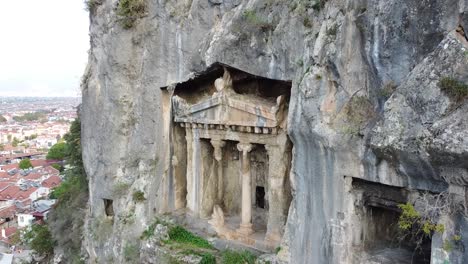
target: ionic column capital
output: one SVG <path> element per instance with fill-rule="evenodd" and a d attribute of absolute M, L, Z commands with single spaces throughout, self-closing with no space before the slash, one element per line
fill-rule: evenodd
<path fill-rule="evenodd" d="M 211 139 L 210 142 L 214 148 L 214 156 L 217 161 L 221 161 L 222 157 L 222 148 L 225 146 L 226 142 L 222 140 L 216 139 Z"/>
<path fill-rule="evenodd" d="M 249 143 L 244 143 L 242 142 L 237 144 L 237 149 L 242 152 L 245 153 L 247 153 L 251 151 L 253 147 L 253 145 Z"/>
<path fill-rule="evenodd" d="M 223 140 L 219 139 L 211 139 L 210 142 L 215 149 L 218 148 L 223 148 L 226 144 L 227 143 Z"/>

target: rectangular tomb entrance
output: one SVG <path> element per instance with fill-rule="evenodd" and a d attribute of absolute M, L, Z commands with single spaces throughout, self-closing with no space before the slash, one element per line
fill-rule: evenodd
<path fill-rule="evenodd" d="M 353 263 L 379 263 L 426 264 L 430 264 L 431 250 L 431 241 L 430 237 L 415 237 L 408 234 L 400 229 L 398 224 L 401 213 L 401 209 L 397 205 L 406 203 L 410 194 L 406 189 L 367 181 L 355 178 L 352 178 L 352 192 L 355 206 L 356 222 L 360 224 L 360 228 L 356 228 L 353 235 L 356 237 L 356 252 L 361 252 Z"/>
<path fill-rule="evenodd" d="M 290 184 L 288 176 L 291 158 L 291 144 L 286 133 L 286 119 L 291 83 L 258 77 L 224 65 L 216 64 L 204 74 L 185 83 L 177 84 L 174 89 L 172 100 L 173 123 L 172 136 L 173 173 L 175 194 L 175 209 L 186 207 L 192 216 L 209 221 L 220 237 L 236 240 L 255 246 L 273 248 L 278 245 L 282 236 L 291 198 Z"/>

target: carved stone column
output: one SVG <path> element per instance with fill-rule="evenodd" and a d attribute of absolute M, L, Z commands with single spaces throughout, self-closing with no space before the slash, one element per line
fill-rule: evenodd
<path fill-rule="evenodd" d="M 214 148 L 214 157 L 217 162 L 217 182 L 216 186 L 217 190 L 217 204 L 220 205 L 223 203 L 224 187 L 223 189 L 224 181 L 223 177 L 222 156 L 223 156 L 222 149 L 225 145 L 225 141 L 212 139 L 211 143 Z"/>
<path fill-rule="evenodd" d="M 201 166 L 200 161 L 200 140 L 198 134 L 198 129 L 193 129 L 187 128 L 186 132 L 187 148 L 187 204 L 189 209 L 193 212 L 195 216 L 199 216 L 200 186 L 200 170 Z"/>
<path fill-rule="evenodd" d="M 252 197 L 251 190 L 251 175 L 250 164 L 249 153 L 252 149 L 253 145 L 248 143 L 238 143 L 237 146 L 238 150 L 241 152 L 242 156 L 241 165 L 242 163 L 242 199 L 241 220 L 240 227 L 238 230 L 238 232 L 244 235 L 249 235 L 253 233 L 252 224 Z"/>
<path fill-rule="evenodd" d="M 190 128 L 186 128 L 186 134 L 187 156 L 187 165 L 186 169 L 187 185 L 187 196 L 186 198 L 187 202 L 187 206 L 190 210 L 194 211 L 195 206 L 193 196 L 194 198 L 193 187 L 194 184 L 193 179 L 193 167 L 192 169 L 193 161 L 193 140 L 192 129 Z"/>
<path fill-rule="evenodd" d="M 280 241 L 282 236 L 287 214 L 289 198 L 288 194 L 286 192 L 285 186 L 287 178 L 287 170 L 289 163 L 289 155 L 291 154 L 286 152 L 284 146 L 270 145 L 264 145 L 268 153 L 269 161 L 269 171 L 268 184 L 269 188 L 268 193 L 269 206 L 267 227 L 267 232 L 265 238 L 265 240 L 275 243 Z"/>

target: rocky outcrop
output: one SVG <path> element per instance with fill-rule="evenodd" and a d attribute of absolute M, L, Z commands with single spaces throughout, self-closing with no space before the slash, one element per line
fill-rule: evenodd
<path fill-rule="evenodd" d="M 156 215 L 170 210 L 166 203 L 170 156 L 170 105 L 168 95 L 159 88 L 184 81 L 217 61 L 255 75 L 278 80 L 293 80 L 288 119 L 288 134 L 294 146 L 290 179 L 293 195 L 279 257 L 292 263 L 361 263 L 359 253 L 366 251 L 359 239 L 360 222 L 351 192 L 353 178 L 417 191 L 448 192 L 463 198 L 468 178 L 467 101 L 455 102 L 441 90 L 438 84 L 442 77 L 451 77 L 468 84 L 468 42 L 458 26 L 468 29 L 468 4 L 466 0 L 422 1 L 391 0 L 386 2 L 369 0 L 334 1 L 206 0 L 148 1 L 145 15 L 130 29 L 123 29 L 115 10 L 116 2 L 108 0 L 96 5 L 90 14 L 91 47 L 88 68 L 83 79 L 82 141 L 84 162 L 90 185 L 90 210 L 87 216 L 86 250 L 92 260 L 99 262 L 125 262 L 124 250 L 128 243 L 139 243 L 139 236 Z M 468 261 L 468 255 L 456 248 L 449 253 L 443 250 L 444 236 L 436 235 L 432 242 L 433 263 L 463 263 Z M 463 243 L 468 240 L 467 219 L 462 215 L 447 215 L 440 217 L 448 229 L 456 229 Z M 106 215 L 104 199 L 112 202 L 113 215 Z M 133 200 L 133 192 L 144 192 L 145 201 Z"/>

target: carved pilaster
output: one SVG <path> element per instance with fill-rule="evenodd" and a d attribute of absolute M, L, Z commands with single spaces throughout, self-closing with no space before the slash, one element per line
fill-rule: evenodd
<path fill-rule="evenodd" d="M 269 162 L 269 173 L 268 184 L 269 188 L 268 193 L 268 198 L 270 206 L 268 212 L 267 233 L 265 239 L 271 242 L 279 242 L 282 236 L 284 226 L 286 219 L 288 201 L 285 185 L 287 170 L 289 162 L 289 153 L 286 152 L 284 147 L 276 145 L 265 145 L 268 154 Z"/>
<path fill-rule="evenodd" d="M 217 204 L 220 205 L 223 203 L 224 193 L 224 187 L 223 189 L 224 183 L 223 175 L 222 158 L 222 148 L 225 146 L 226 142 L 222 140 L 217 140 L 213 139 L 210 141 L 214 149 L 214 157 L 217 162 L 216 161 L 217 169 L 217 186 L 216 184 L 217 192 Z"/>

